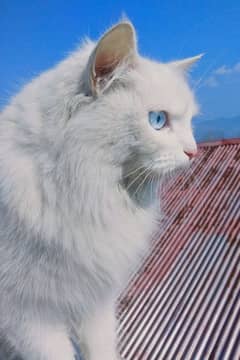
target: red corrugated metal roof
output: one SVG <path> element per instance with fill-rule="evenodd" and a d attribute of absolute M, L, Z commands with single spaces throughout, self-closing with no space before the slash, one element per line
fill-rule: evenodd
<path fill-rule="evenodd" d="M 232 139 L 229 141 L 200 144 L 199 156 L 193 164 L 191 170 L 171 181 L 166 188 L 163 195 L 164 202 L 165 220 L 160 235 L 155 237 L 151 254 L 146 260 L 140 272 L 134 276 L 120 303 L 119 318 L 119 334 L 120 348 L 123 358 L 129 360 L 214 360 L 240 359 L 239 345 L 240 341 L 240 139 Z"/>
<path fill-rule="evenodd" d="M 229 139 L 223 139 L 215 141 L 211 141 L 199 143 L 198 146 L 199 147 L 207 147 L 211 146 L 228 145 L 233 145 L 240 144 L 240 138 L 231 138 Z"/>

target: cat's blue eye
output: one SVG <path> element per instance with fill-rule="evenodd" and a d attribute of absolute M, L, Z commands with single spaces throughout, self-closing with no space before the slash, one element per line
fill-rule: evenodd
<path fill-rule="evenodd" d="M 148 117 L 149 115 L 149 122 L 152 127 L 156 130 L 159 130 L 164 127 L 167 123 L 168 117 L 166 112 L 164 111 L 150 111 Z"/>

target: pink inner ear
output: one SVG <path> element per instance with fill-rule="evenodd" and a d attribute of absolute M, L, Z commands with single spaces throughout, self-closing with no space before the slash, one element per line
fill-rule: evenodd
<path fill-rule="evenodd" d="M 120 59 L 113 56 L 112 55 L 108 56 L 105 54 L 100 54 L 99 56 L 98 54 L 97 60 L 95 64 L 95 71 L 96 77 L 101 77 L 110 73 L 113 72 L 114 68 L 119 64 L 120 60 Z"/>

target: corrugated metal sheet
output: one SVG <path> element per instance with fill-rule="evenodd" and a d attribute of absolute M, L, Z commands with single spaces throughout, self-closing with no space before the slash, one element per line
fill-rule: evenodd
<path fill-rule="evenodd" d="M 170 182 L 164 193 L 165 226 L 154 240 L 152 253 L 145 262 L 140 272 L 134 276 L 127 290 L 121 299 L 119 310 L 119 346 L 123 358 L 129 360 L 224 360 L 240 358 L 240 167 L 240 140 L 227 143 L 207 144 L 200 147 L 199 157 L 195 160 L 190 171 Z"/>

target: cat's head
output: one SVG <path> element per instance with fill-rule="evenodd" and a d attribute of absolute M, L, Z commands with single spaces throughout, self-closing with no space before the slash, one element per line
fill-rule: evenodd
<path fill-rule="evenodd" d="M 130 22 L 122 22 L 111 29 L 100 39 L 88 59 L 87 65 L 82 76 L 82 84 L 85 95 L 89 97 L 89 104 L 74 115 L 76 122 L 86 123 L 82 127 L 88 131 L 85 135 L 93 145 L 94 152 L 110 159 L 113 165 L 122 168 L 123 178 L 127 178 L 129 173 L 128 185 L 132 178 L 138 176 L 142 180 L 147 174 L 164 175 L 176 169 L 188 166 L 197 152 L 197 146 L 193 136 L 191 122 L 192 118 L 198 110 L 193 93 L 188 85 L 186 74 L 188 70 L 202 55 L 168 63 L 159 63 L 138 55 L 135 30 Z"/>
<path fill-rule="evenodd" d="M 41 149 L 44 153 L 44 157 L 36 156 L 37 162 L 50 156 L 53 160 L 48 168 L 55 168 L 58 173 L 57 179 L 61 179 L 61 183 L 73 184 L 73 193 L 79 182 L 84 192 L 90 191 L 97 186 L 103 187 L 103 181 L 108 180 L 119 189 L 119 185 L 128 190 L 129 195 L 141 192 L 150 181 L 151 186 L 161 178 L 177 169 L 188 166 L 196 153 L 197 148 L 192 131 L 191 120 L 198 110 L 193 93 L 187 83 L 187 71 L 201 56 L 169 63 L 161 63 L 139 56 L 135 31 L 132 24 L 126 20 L 112 28 L 96 43 L 89 42 L 56 67 L 35 80 L 17 97 L 16 101 L 25 107 L 23 120 L 28 131 L 18 138 L 23 139 L 32 128 L 31 143 L 40 130 L 41 139 L 37 139 L 37 155 Z M 25 116 L 27 107 L 30 116 Z M 40 162 L 42 167 L 46 162 Z"/>

